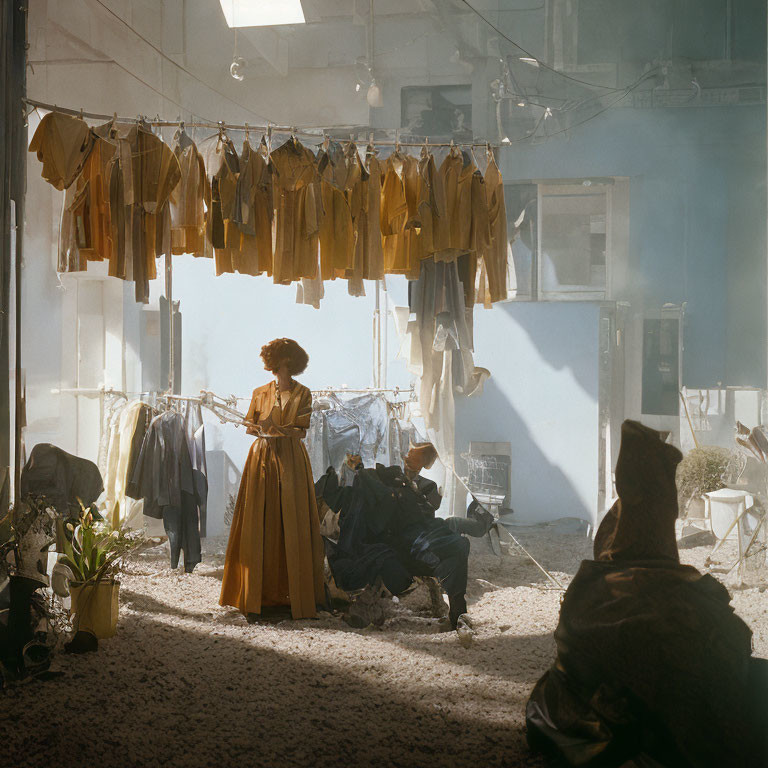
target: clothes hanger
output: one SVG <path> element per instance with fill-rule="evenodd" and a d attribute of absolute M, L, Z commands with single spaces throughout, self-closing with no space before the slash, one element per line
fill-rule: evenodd
<path fill-rule="evenodd" d="M 495 156 L 489 142 L 486 142 L 486 157 L 489 164 L 494 163 L 492 164 L 497 165 Z"/>
<path fill-rule="evenodd" d="M 194 146 L 194 142 L 190 136 L 186 132 L 185 121 L 179 116 L 179 125 L 178 130 L 174 138 L 178 145 L 183 150 L 190 146 Z"/>
<path fill-rule="evenodd" d="M 477 160 L 476 156 L 474 152 L 474 146 L 472 145 L 471 144 L 469 152 L 471 156 L 471 159 L 475 166 L 475 170 L 479 171 L 479 164 Z"/>
<path fill-rule="evenodd" d="M 429 142 L 429 137 L 425 135 L 425 140 L 423 146 L 422 146 L 420 155 L 422 160 L 426 160 L 430 154 L 429 149 L 428 140 Z"/>

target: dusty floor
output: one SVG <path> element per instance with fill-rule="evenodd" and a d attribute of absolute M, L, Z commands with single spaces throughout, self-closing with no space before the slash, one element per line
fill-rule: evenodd
<path fill-rule="evenodd" d="M 473 766 L 540 766 L 544 763 L 527 749 L 524 733 L 524 705 L 531 687 L 554 658 L 552 632 L 556 624 L 561 592 L 547 589 L 545 577 L 523 555 L 511 553 L 499 559 L 478 546 L 470 562 L 471 611 L 476 633 L 470 648 L 462 647 L 455 633 L 440 633 L 438 623 L 427 616 L 425 592 L 417 592 L 395 605 L 383 629 L 352 630 L 336 616 L 326 614 L 317 620 L 249 625 L 237 612 L 217 606 L 225 542 L 208 540 L 205 561 L 190 577 L 169 572 L 162 551 L 144 555 L 123 578 L 118 636 L 101 644 L 97 655 L 57 657 L 56 667 L 65 674 L 56 680 L 19 686 L 0 699 L 0 765 L 4 767 L 145 766 L 192 768 L 199 766 L 404 766 Z M 521 542 L 566 584 L 591 548 L 584 531 L 571 520 L 552 525 L 512 529 Z M 754 630 L 756 654 L 768 658 L 768 593 L 754 588 L 734 591 L 734 607 Z M 683 560 L 702 567 L 707 547 L 682 549 Z"/>

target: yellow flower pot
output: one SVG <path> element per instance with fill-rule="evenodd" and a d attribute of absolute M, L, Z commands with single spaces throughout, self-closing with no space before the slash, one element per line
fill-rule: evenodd
<path fill-rule="evenodd" d="M 75 615 L 75 625 L 77 630 L 85 630 L 90 632 L 100 639 L 110 638 L 115 635 L 117 626 L 119 603 L 119 581 L 105 580 L 97 583 L 70 583 L 71 607 L 71 613 Z"/>

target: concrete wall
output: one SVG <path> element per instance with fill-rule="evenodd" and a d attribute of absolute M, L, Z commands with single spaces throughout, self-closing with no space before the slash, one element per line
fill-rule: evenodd
<path fill-rule="evenodd" d="M 470 441 L 512 442 L 511 503 L 519 522 L 543 521 L 572 516 L 595 522 L 598 493 L 598 333 L 599 305 L 591 303 L 507 303 L 488 310 L 477 310 L 475 321 L 476 363 L 493 371 L 481 396 L 457 399 L 457 454 L 467 451 Z"/>
<path fill-rule="evenodd" d="M 619 107 L 572 131 L 566 139 L 554 139 L 538 146 L 525 145 L 503 155 L 504 180 L 620 176 L 630 177 L 630 236 L 626 281 L 612 299 L 629 301 L 635 310 L 660 309 L 664 303 L 687 303 L 684 333 L 683 384 L 694 388 L 718 384 L 762 386 L 766 380 L 765 329 L 766 325 L 765 206 L 765 109 L 761 105 L 721 108 L 636 109 Z"/>
<path fill-rule="evenodd" d="M 451 19 L 411 18 L 412 2 L 377 3 L 375 75 L 383 87 L 384 107 L 370 111 L 348 61 L 365 54 L 365 11 L 350 25 L 350 8 L 339 4 L 339 27 L 310 25 L 291 34 L 253 29 L 238 35 L 239 52 L 249 60 L 245 81 L 237 84 L 227 72 L 235 36 L 222 23 L 218 3 L 207 0 L 121 0 L 108 3 L 115 16 L 94 0 L 34 0 L 30 4 L 30 97 L 95 111 L 259 122 L 259 118 L 292 124 L 369 124 L 392 130 L 400 125 L 400 87 L 413 84 L 472 84 L 474 134 L 497 140 L 489 83 L 500 74 L 493 50 L 509 53 L 478 19 L 458 26 Z M 500 152 L 505 181 L 615 176 L 630 178 L 629 249 L 613 298 L 627 300 L 627 415 L 640 417 L 638 357 L 643 317 L 666 303 L 686 304 L 684 383 L 692 386 L 765 384 L 765 111 L 761 105 L 664 109 L 615 108 L 562 135 L 538 144 L 516 143 Z M 472 440 L 513 441 L 514 504 L 520 516 L 545 519 L 571 513 L 592 520 L 597 513 L 597 306 L 588 304 L 511 304 L 476 313 L 477 364 L 489 367 L 494 375 L 481 399 L 457 402 L 458 454 Z M 97 426 L 95 408 L 49 390 L 78 385 L 86 368 L 97 380 L 134 391 L 140 388 L 140 309 L 131 300 L 131 286 L 111 282 L 79 291 L 79 278 L 57 279 L 54 269 L 60 195 L 41 180 L 39 163 L 30 157 L 24 284 L 24 359 L 28 385 L 29 443 L 48 439 L 72 450 L 93 450 L 93 439 L 76 437 Z M 184 392 L 207 388 L 244 395 L 264 380 L 257 349 L 275 335 L 293 335 L 306 344 L 312 360 L 304 381 L 311 386 L 371 384 L 372 298 L 350 299 L 341 284 L 330 287 L 321 312 L 294 305 L 294 292 L 261 279 L 212 276 L 212 264 L 181 257 L 176 260 L 174 292 L 184 316 Z M 541 13 L 503 14 L 517 4 L 478 1 L 477 6 L 504 29 L 515 18 L 515 35 L 535 54 L 553 61 Z M 209 444 L 239 464 L 248 444 L 234 428 L 211 426 Z M 97 336 L 84 359 L 77 359 L 78 322 L 101 307 Z M 402 363 L 390 363 L 390 383 L 409 384 Z M 393 303 L 405 303 L 405 281 L 392 280 Z M 152 50 L 152 43 L 198 76 L 186 74 Z M 125 357 L 115 355 L 114 340 L 126 340 Z M 543 70 L 535 76 L 545 84 L 558 77 Z M 148 42 L 139 39 L 119 19 L 134 27 Z M 163 288 L 154 284 L 152 307 Z M 605 74 L 583 74 L 597 83 Z M 391 328 L 390 358 L 397 344 Z"/>
<path fill-rule="evenodd" d="M 764 386 L 766 377 L 766 316 L 765 223 L 765 113 L 761 106 L 697 109 L 616 109 L 569 133 L 568 138 L 539 145 L 523 145 L 501 154 L 505 181 L 618 176 L 629 178 L 629 248 L 615 267 L 612 300 L 628 301 L 623 354 L 626 364 L 625 418 L 638 418 L 659 429 L 674 426 L 675 420 L 641 414 L 642 318 L 660 313 L 663 304 L 685 304 L 683 383 L 694 388 L 718 384 Z M 457 399 L 457 431 L 464 451 L 470 440 L 511 440 L 513 453 L 513 502 L 520 518 L 548 519 L 570 513 L 591 521 L 603 511 L 597 508 L 598 461 L 598 310 L 593 304 L 509 304 L 476 313 L 477 364 L 489 366 L 494 374 L 485 393 L 477 400 Z"/>

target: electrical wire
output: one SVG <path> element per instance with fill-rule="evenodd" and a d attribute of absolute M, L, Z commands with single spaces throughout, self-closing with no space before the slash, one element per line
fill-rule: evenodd
<path fill-rule="evenodd" d="M 587 118 L 581 121 L 554 132 L 545 134 L 544 138 L 548 138 L 565 133 L 575 128 L 585 124 L 598 117 L 610 109 L 625 98 L 633 90 L 641 83 L 638 83 L 625 91 L 622 95 L 616 98 L 604 108 Z"/>
<path fill-rule="evenodd" d="M 644 77 L 640 78 L 637 82 L 623 90 L 620 96 L 614 99 L 605 107 L 589 117 L 583 120 L 551 133 L 544 133 L 543 137 L 545 139 L 565 133 L 575 128 L 585 124 L 596 118 L 620 102 L 640 85 L 651 73 L 647 73 Z M 535 137 L 546 116 L 546 110 L 537 122 L 533 130 L 521 137 L 514 139 L 510 139 L 502 142 L 502 146 L 517 143 L 528 140 Z M 591 101 L 609 96 L 609 94 L 604 94 L 599 96 L 565 109 L 548 108 L 563 113 L 568 111 Z"/>
<path fill-rule="evenodd" d="M 115 60 L 82 59 L 77 61 L 80 63 L 101 63 L 113 65 L 132 77 L 137 81 L 152 91 L 165 100 L 169 102 L 183 111 L 187 111 L 191 114 L 197 114 L 187 107 L 177 102 L 144 80 L 124 66 Z M 39 66 L 42 65 L 52 65 L 62 63 L 73 63 L 68 60 L 62 61 L 52 60 L 48 61 L 44 60 L 40 60 L 33 63 Z M 198 115 L 205 120 L 209 119 L 201 115 Z"/>
<path fill-rule="evenodd" d="M 585 99 L 579 100 L 571 104 L 566 103 L 564 106 L 551 108 L 562 113 L 582 107 L 587 104 L 605 98 L 611 94 L 604 93 L 592 96 Z M 634 82 L 625 88 L 616 90 L 616 93 L 623 93 L 622 98 L 640 85 L 646 80 L 654 76 L 660 67 L 657 66 L 645 73 Z"/>
<path fill-rule="evenodd" d="M 496 12 L 500 14 L 503 13 L 509 13 L 528 12 L 532 11 L 543 10 L 546 6 L 546 2 L 540 3 L 540 5 L 522 8 L 518 8 L 504 9 L 499 8 Z"/>
<path fill-rule="evenodd" d="M 514 46 L 528 57 L 536 61 L 538 65 L 564 78 L 580 84 L 595 88 L 599 88 L 614 92 L 620 91 L 624 89 L 591 83 L 569 75 L 559 71 L 542 61 L 511 38 L 495 25 L 469 2 L 469 0 L 459 0 L 461 2 L 505 40 Z"/>
<path fill-rule="evenodd" d="M 142 35 L 133 27 L 124 20 L 101 0 L 93 0 L 134 34 L 163 58 L 193 79 L 232 104 L 255 116 L 262 121 L 266 121 L 269 119 L 262 116 L 218 90 L 206 82 L 170 57 L 163 51 Z"/>

